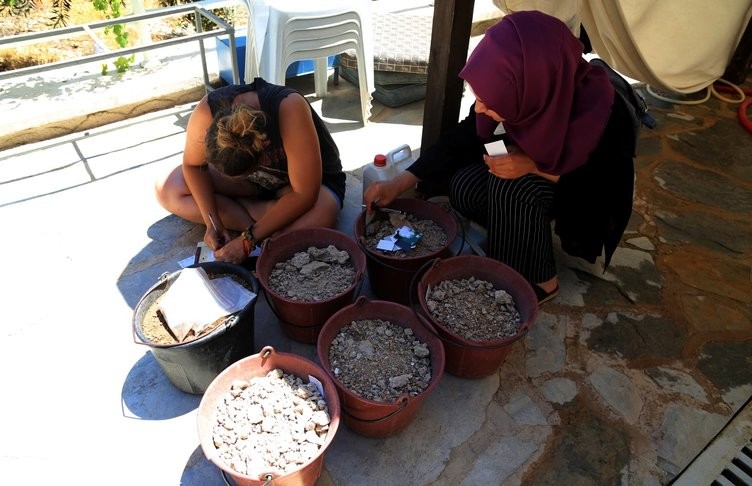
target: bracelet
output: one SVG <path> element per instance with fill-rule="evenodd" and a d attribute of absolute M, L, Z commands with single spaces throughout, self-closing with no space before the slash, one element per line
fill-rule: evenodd
<path fill-rule="evenodd" d="M 246 254 L 249 254 L 252 249 L 256 247 L 257 243 L 252 233 L 255 223 L 242 232 L 241 236 L 244 242 L 244 249 L 247 243 L 250 249 Z"/>

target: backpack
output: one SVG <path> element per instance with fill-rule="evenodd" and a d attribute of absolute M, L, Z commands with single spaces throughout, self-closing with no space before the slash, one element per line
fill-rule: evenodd
<path fill-rule="evenodd" d="M 600 58 L 595 58 L 589 61 L 591 65 L 599 66 L 605 69 L 608 75 L 610 81 L 618 95 L 624 100 L 632 119 L 633 131 L 634 140 L 636 144 L 641 126 L 645 126 L 650 129 L 654 129 L 657 124 L 656 120 L 648 113 L 648 108 L 644 98 L 618 73 Z"/>

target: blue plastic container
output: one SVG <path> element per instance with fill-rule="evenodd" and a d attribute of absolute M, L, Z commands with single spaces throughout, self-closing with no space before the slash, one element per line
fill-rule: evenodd
<path fill-rule="evenodd" d="M 216 44 L 216 52 L 218 59 L 218 64 L 220 77 L 228 84 L 232 84 L 233 80 L 232 67 L 229 38 L 228 36 L 218 36 Z M 253 81 L 251 80 L 244 80 L 246 47 L 246 36 L 235 36 L 237 62 L 238 60 L 238 71 L 241 84 Z M 286 69 L 286 78 L 313 73 L 314 69 L 314 60 L 295 61 Z M 329 56 L 327 64 L 329 68 L 333 67 L 336 56 Z"/>

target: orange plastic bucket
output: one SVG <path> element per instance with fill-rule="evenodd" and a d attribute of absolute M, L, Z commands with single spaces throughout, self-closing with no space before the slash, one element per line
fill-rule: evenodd
<path fill-rule="evenodd" d="M 205 456 L 225 473 L 231 476 L 237 486 L 258 486 L 271 483 L 279 486 L 302 485 L 314 485 L 322 472 L 325 451 L 333 441 L 339 425 L 341 409 L 337 389 L 327 373 L 323 371 L 321 367 L 309 360 L 297 355 L 275 351 L 273 347 L 267 346 L 258 353 L 238 361 L 219 374 L 209 386 L 199 405 L 197 418 L 200 443 Z M 253 377 L 260 377 L 277 368 L 307 381 L 310 375 L 319 380 L 323 387 L 330 418 L 329 430 L 325 442 L 321 446 L 316 456 L 291 473 L 283 474 L 278 471 L 269 471 L 253 477 L 238 473 L 232 469 L 220 459 L 213 441 L 212 430 L 214 425 L 216 408 L 235 380 L 248 380 Z"/>
<path fill-rule="evenodd" d="M 355 241 L 343 233 L 329 228 L 309 228 L 291 231 L 269 239 L 265 243 L 256 264 L 257 279 L 263 288 L 273 310 L 280 320 L 280 325 L 287 336 L 296 341 L 308 344 L 315 343 L 321 328 L 329 317 L 344 306 L 352 303 L 366 272 L 366 261 L 365 256 Z M 290 299 L 280 295 L 270 288 L 269 281 L 273 269 L 276 264 L 291 259 L 297 252 L 306 251 L 310 246 L 325 247 L 332 244 L 338 249 L 347 252 L 357 274 L 351 286 L 341 293 L 327 300 L 316 302 L 307 302 Z"/>
<path fill-rule="evenodd" d="M 317 344 L 317 352 L 320 363 L 329 377 L 334 383 L 340 395 L 343 420 L 348 427 L 355 432 L 366 437 L 381 438 L 393 435 L 407 427 L 417 413 L 422 402 L 437 386 L 443 374 L 445 362 L 444 348 L 434 329 L 430 329 L 431 324 L 422 319 L 406 306 L 392 302 L 376 300 L 372 301 L 361 295 L 355 302 L 331 316 L 322 329 Z M 343 327 L 355 320 L 381 319 L 403 327 L 412 329 L 415 335 L 429 347 L 432 375 L 429 386 L 415 397 L 404 394 L 392 403 L 379 402 L 364 398 L 347 389 L 338 381 L 330 367 L 329 350 L 331 343 Z"/>
<path fill-rule="evenodd" d="M 446 371 L 453 375 L 465 378 L 480 378 L 492 374 L 503 363 L 513 344 L 525 336 L 537 317 L 538 307 L 537 297 L 529 282 L 512 268 L 495 259 L 474 255 L 463 255 L 442 260 L 437 258 L 428 268 L 417 283 L 417 292 L 421 310 L 439 333 L 446 353 Z M 433 318 L 427 308 L 426 295 L 429 286 L 434 286 L 445 280 L 465 279 L 471 277 L 484 280 L 493 284 L 495 288 L 507 291 L 513 298 L 521 318 L 520 330 L 512 337 L 484 342 L 475 342 L 464 339 Z"/>

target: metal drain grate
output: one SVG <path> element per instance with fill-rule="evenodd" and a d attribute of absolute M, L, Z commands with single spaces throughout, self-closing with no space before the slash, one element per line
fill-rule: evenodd
<path fill-rule="evenodd" d="M 752 440 L 749 440 L 746 445 L 742 447 L 738 454 L 733 458 L 731 462 L 712 483 L 713 486 L 752 486 Z"/>
<path fill-rule="evenodd" d="M 747 401 L 720 432 L 704 449 L 670 484 L 674 486 L 752 486 L 752 396 Z"/>

